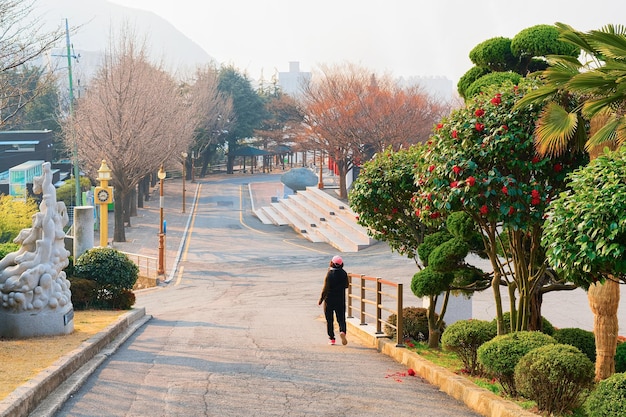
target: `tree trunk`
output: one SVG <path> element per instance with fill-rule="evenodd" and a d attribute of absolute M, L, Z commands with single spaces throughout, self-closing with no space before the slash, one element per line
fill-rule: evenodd
<path fill-rule="evenodd" d="M 126 242 L 125 236 L 124 220 L 124 205 L 125 193 L 122 192 L 122 190 L 117 190 L 118 192 L 114 193 L 114 231 L 113 242 Z"/>
<path fill-rule="evenodd" d="M 596 347 L 596 356 L 595 379 L 599 381 L 607 378 L 615 373 L 615 357 L 619 327 L 617 314 L 620 296 L 620 289 L 618 281 L 614 277 L 609 276 L 604 284 L 593 284 L 589 287 L 588 294 L 588 299 L 590 307 L 594 315 L 594 331 Z"/>

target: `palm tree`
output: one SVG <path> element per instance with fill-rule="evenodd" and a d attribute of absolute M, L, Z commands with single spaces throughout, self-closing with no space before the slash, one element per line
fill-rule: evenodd
<path fill-rule="evenodd" d="M 626 27 L 611 25 L 585 33 L 577 31 L 565 24 L 557 23 L 561 39 L 579 47 L 582 53 L 580 59 L 564 56 L 549 56 L 550 67 L 541 73 L 544 84 L 519 102 L 518 106 L 542 103 L 549 100 L 536 126 L 536 151 L 542 155 L 558 155 L 574 148 L 587 150 L 592 158 L 606 146 L 614 149 L 626 143 Z M 594 330 L 597 351 L 596 370 L 596 380 L 604 379 L 613 374 L 615 369 L 614 359 L 618 330 L 617 310 L 620 292 L 618 280 L 608 278 L 602 283 L 594 283 L 590 280 L 588 295 L 589 304 L 594 314 Z"/>

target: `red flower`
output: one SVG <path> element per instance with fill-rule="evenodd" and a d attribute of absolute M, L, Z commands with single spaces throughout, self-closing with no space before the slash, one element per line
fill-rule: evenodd
<path fill-rule="evenodd" d="M 414 370 L 410 368 L 409 368 L 407 372 L 407 374 L 411 376 L 415 376 L 416 374 Z"/>
<path fill-rule="evenodd" d="M 508 195 L 508 188 L 505 186 L 503 186 L 501 190 L 503 194 Z"/>
<path fill-rule="evenodd" d="M 443 124 L 442 123 L 438 123 L 437 125 L 437 129 L 439 129 L 443 128 Z"/>
<path fill-rule="evenodd" d="M 489 211 L 487 206 L 485 205 L 483 205 L 479 210 L 482 215 L 486 215 L 488 212 Z"/>
<path fill-rule="evenodd" d="M 482 117 L 485 113 L 483 109 L 477 109 L 475 112 L 475 116 L 478 117 Z"/>
<path fill-rule="evenodd" d="M 476 180 L 475 179 L 473 176 L 469 176 L 466 180 L 466 182 L 470 187 L 474 185 Z"/>
<path fill-rule="evenodd" d="M 510 206 L 509 209 L 508 214 L 510 215 L 514 214 L 515 210 L 513 206 Z"/>
<path fill-rule="evenodd" d="M 502 129 L 506 131 L 508 131 L 508 126 L 506 125 L 502 125 Z"/>
<path fill-rule="evenodd" d="M 495 105 L 497 105 L 501 103 L 501 94 L 496 94 L 496 96 L 495 97 L 491 99 L 491 103 Z"/>
<path fill-rule="evenodd" d="M 428 169 L 429 172 L 431 172 L 436 168 L 435 165 L 430 165 Z"/>
<path fill-rule="evenodd" d="M 458 184 L 458 181 L 454 181 L 450 183 L 450 187 L 453 188 L 457 188 Z"/>
<path fill-rule="evenodd" d="M 536 156 L 534 158 L 533 156 L 532 163 L 535 164 L 537 163 L 540 162 L 540 158 Z"/>
<path fill-rule="evenodd" d="M 535 199 L 540 197 L 539 191 L 535 189 L 534 188 L 531 192 L 531 197 Z"/>
<path fill-rule="evenodd" d="M 393 208 L 392 210 L 392 214 L 394 214 L 398 212 L 398 209 L 397 208 Z"/>
<path fill-rule="evenodd" d="M 458 138 L 458 134 L 456 130 L 453 130 L 452 132 L 452 136 L 454 139 Z"/>
<path fill-rule="evenodd" d="M 455 165 L 452 169 L 454 173 L 458 175 L 462 170 L 460 167 Z"/>
<path fill-rule="evenodd" d="M 436 219 L 440 217 L 442 215 L 438 212 L 435 212 L 431 213 L 429 217 L 432 219 Z"/>
<path fill-rule="evenodd" d="M 554 167 L 554 171 L 558 173 L 559 172 L 563 169 L 563 165 L 560 163 L 556 163 Z"/>
<path fill-rule="evenodd" d="M 536 205 L 540 204 L 541 200 L 538 198 L 533 198 L 531 201 L 531 205 Z"/>
<path fill-rule="evenodd" d="M 418 209 L 415 210 L 415 215 L 416 217 L 420 217 L 421 213 L 422 212 Z"/>
<path fill-rule="evenodd" d="M 475 129 L 480 132 L 484 130 L 484 125 L 480 123 L 476 123 L 475 125 Z"/>

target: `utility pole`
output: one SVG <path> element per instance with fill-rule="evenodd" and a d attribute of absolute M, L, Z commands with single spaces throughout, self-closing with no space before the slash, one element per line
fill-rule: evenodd
<path fill-rule="evenodd" d="M 72 65 L 71 61 L 73 57 L 71 53 L 71 45 L 70 40 L 68 18 L 65 19 L 66 27 L 66 37 L 67 57 L 69 81 L 69 109 L 70 119 L 74 114 L 74 101 L 73 88 Z M 73 134 L 74 145 L 73 150 L 73 158 L 75 185 L 75 198 L 76 196 L 75 204 L 76 206 L 80 205 L 81 200 L 80 181 L 80 175 L 78 163 L 78 138 Z"/>

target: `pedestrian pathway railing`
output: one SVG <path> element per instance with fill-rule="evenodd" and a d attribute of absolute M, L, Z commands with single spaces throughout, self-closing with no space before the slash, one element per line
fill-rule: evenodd
<path fill-rule="evenodd" d="M 158 265 L 158 260 L 156 257 L 152 257 L 139 254 L 122 252 L 139 267 L 139 276 L 145 278 L 152 279 L 156 280 L 158 276 L 157 271 Z"/>
<path fill-rule="evenodd" d="M 404 347 L 403 328 L 403 319 L 402 315 L 403 307 L 403 285 L 379 278 L 366 276 L 361 274 L 349 273 L 348 275 L 349 281 L 347 307 L 347 316 L 355 319 L 354 312 L 358 314 L 360 321 L 360 325 L 368 325 L 368 318 L 370 323 L 374 320 L 377 335 L 384 335 L 382 326 L 385 325 L 395 329 L 397 347 Z M 389 317 L 395 314 L 396 322 L 394 323 L 389 320 Z M 383 312 L 388 313 L 383 317 Z"/>

